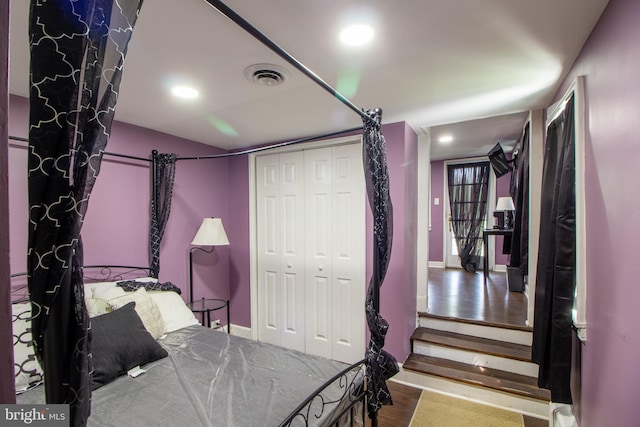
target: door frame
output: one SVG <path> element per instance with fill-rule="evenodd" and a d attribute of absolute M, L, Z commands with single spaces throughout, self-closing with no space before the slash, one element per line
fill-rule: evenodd
<path fill-rule="evenodd" d="M 451 234 L 448 225 L 448 220 L 450 207 L 448 189 L 448 175 L 447 170 L 449 165 L 482 162 L 489 162 L 488 156 L 480 156 L 478 157 L 448 160 L 444 161 L 443 176 L 443 197 L 445 205 L 443 211 L 443 263 L 446 268 L 462 268 L 458 261 L 457 267 L 449 265 L 448 260 L 449 256 L 448 249 L 451 244 Z M 489 175 L 486 220 L 487 226 L 492 226 L 489 207 L 496 205 L 496 181 L 495 174 L 490 171 Z M 495 268 L 495 245 L 489 245 L 489 269 L 491 270 Z"/>
<path fill-rule="evenodd" d="M 265 152 L 249 153 L 249 210 L 250 264 L 250 288 L 251 322 L 251 338 L 255 340 L 259 340 L 258 327 L 258 279 L 257 232 L 256 172 L 256 156 L 267 154 Z M 268 151 L 269 154 L 274 154 L 313 149 L 330 147 L 357 143 L 362 144 L 362 135 L 359 134 L 350 136 L 325 140 L 295 144 L 288 146 L 270 149 Z M 365 290 L 366 288 L 366 273 L 365 275 Z"/>

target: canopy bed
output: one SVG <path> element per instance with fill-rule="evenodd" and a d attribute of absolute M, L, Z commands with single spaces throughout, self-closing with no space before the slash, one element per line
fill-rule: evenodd
<path fill-rule="evenodd" d="M 125 279 L 120 273 L 99 278 L 99 287 L 86 278 L 89 267 L 83 266 L 80 230 L 109 136 L 128 42 L 141 6 L 142 0 L 94 0 L 79 5 L 75 1 L 32 2 L 30 30 L 31 60 L 31 106 L 29 140 L 29 241 L 26 273 L 35 357 L 47 375 L 43 385 L 21 395 L 20 402 L 69 403 L 71 425 L 120 425 L 133 418 L 138 426 L 147 418 L 150 425 L 254 425 L 262 423 L 288 425 L 341 425 L 345 413 L 351 422 L 365 423 L 352 409 L 359 405 L 367 409 L 373 425 L 377 425 L 377 409 L 392 402 L 385 381 L 398 371 L 396 360 L 383 349 L 388 323 L 379 315 L 379 290 L 386 273 L 391 251 L 392 213 L 380 109 L 364 111 L 358 108 L 221 2 L 205 0 L 363 118 L 363 156 L 367 194 L 374 221 L 373 271 L 366 297 L 365 311 L 371 338 L 363 360 L 351 366 L 232 336 L 197 325 L 187 315 L 180 328 L 168 327 L 171 314 L 162 315 L 163 299 L 172 298 L 174 310 L 181 306 L 172 289 L 145 298 L 145 287 L 125 294 L 118 284 Z M 178 160 L 195 159 L 153 152 L 150 160 L 153 174 L 150 244 L 151 262 L 142 283 L 156 282 L 159 274 L 159 245 L 170 210 L 173 167 Z M 123 354 L 106 356 L 106 365 L 117 372 L 102 372 L 103 350 L 121 346 L 125 351 L 132 346 L 129 334 L 136 336 L 135 343 L 149 343 L 141 352 L 147 356 L 140 360 L 122 362 Z M 153 307 L 154 297 L 161 316 L 155 315 L 156 334 L 143 306 Z M 137 379 L 129 369 L 145 363 L 146 374 Z M 329 137 L 331 133 L 279 144 L 275 146 Z M 131 298 L 126 304 L 115 303 L 112 298 Z M 310 396 L 297 407 L 290 408 L 302 396 Z M 247 154 L 246 150 L 212 157 Z M 104 308 L 105 300 L 110 309 L 91 311 L 95 306 Z M 132 411 L 123 415 L 123 404 Z M 69 10 L 77 21 L 69 22 Z M 111 298 L 96 298 L 106 292 Z M 118 334 L 126 324 L 127 334 Z M 13 319 L 24 320 L 24 314 Z"/>

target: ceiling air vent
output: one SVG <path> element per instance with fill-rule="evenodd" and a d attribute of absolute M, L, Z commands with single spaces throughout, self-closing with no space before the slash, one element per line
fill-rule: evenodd
<path fill-rule="evenodd" d="M 256 64 L 246 68 L 244 71 L 245 77 L 256 84 L 264 86 L 276 86 L 282 84 L 290 74 L 283 68 L 273 64 Z"/>

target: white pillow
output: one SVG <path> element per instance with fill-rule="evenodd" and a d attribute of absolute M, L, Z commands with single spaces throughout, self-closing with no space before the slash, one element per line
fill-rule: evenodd
<path fill-rule="evenodd" d="M 112 288 L 116 286 L 116 282 L 112 281 L 110 282 L 95 282 L 85 283 L 84 291 L 85 293 L 85 298 L 94 298 L 93 293 L 98 289 L 107 289 Z"/>
<path fill-rule="evenodd" d="M 148 332 L 156 339 L 157 339 L 165 333 L 165 323 L 159 308 L 152 298 L 148 294 L 145 289 L 141 287 L 134 292 L 126 293 L 126 295 L 117 297 L 110 300 L 108 302 L 112 309 L 116 310 L 130 302 L 135 302 L 135 310 L 141 319 Z"/>
<path fill-rule="evenodd" d="M 93 292 L 92 298 L 97 299 L 102 299 L 108 301 L 112 299 L 126 295 L 125 289 L 115 285 L 111 287 L 99 287 L 94 289 Z"/>
<path fill-rule="evenodd" d="M 12 304 L 13 340 L 15 382 L 16 394 L 24 392 L 42 383 L 43 379 L 43 371 L 36 358 L 32 340 L 31 319 L 31 303 Z"/>
<path fill-rule="evenodd" d="M 88 313 L 90 317 L 94 317 L 102 315 L 112 311 L 111 307 L 108 303 L 108 301 L 104 299 L 90 298 L 86 298 L 85 301 Z"/>
<path fill-rule="evenodd" d="M 186 305 L 181 296 L 172 291 L 150 291 L 148 293 L 158 306 L 166 327 L 166 332 L 172 332 L 185 327 L 199 324 L 200 323 L 196 318 L 193 313 Z"/>

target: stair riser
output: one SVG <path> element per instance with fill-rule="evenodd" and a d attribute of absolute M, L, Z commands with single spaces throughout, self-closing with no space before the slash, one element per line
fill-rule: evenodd
<path fill-rule="evenodd" d="M 408 370 L 401 369 L 399 373 L 393 377 L 393 380 L 430 390 L 448 394 L 473 401 L 514 411 L 537 418 L 548 419 L 549 409 L 549 404 L 543 401 L 502 392 L 483 387 L 475 386 L 430 375 L 418 373 Z"/>
<path fill-rule="evenodd" d="M 476 366 L 480 366 L 528 376 L 537 378 L 538 372 L 538 366 L 533 363 L 469 351 L 433 344 L 422 341 L 414 341 L 412 350 L 414 353 L 451 360 Z"/>
<path fill-rule="evenodd" d="M 423 327 L 474 336 L 530 346 L 532 343 L 532 332 L 507 329 L 497 327 L 478 325 L 440 319 L 425 317 L 419 317 L 419 325 Z"/>

